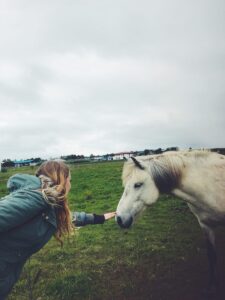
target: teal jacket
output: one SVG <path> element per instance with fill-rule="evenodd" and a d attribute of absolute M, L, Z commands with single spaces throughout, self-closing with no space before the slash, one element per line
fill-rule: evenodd
<path fill-rule="evenodd" d="M 39 178 L 31 175 L 23 174 L 18 174 L 13 176 L 8 180 L 7 184 L 10 194 L 0 200 L 0 300 L 4 299 L 8 294 L 18 279 L 24 264 L 31 255 L 39 250 L 48 242 L 55 232 L 57 227 L 56 222 L 56 218 L 54 208 L 45 201 L 41 193 L 36 190 L 41 188 L 41 183 Z"/>

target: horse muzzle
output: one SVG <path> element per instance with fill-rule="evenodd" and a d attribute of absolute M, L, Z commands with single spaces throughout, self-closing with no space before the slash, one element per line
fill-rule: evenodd
<path fill-rule="evenodd" d="M 117 215 L 116 218 L 116 220 L 119 226 L 124 229 L 127 229 L 132 225 L 133 221 L 133 217 L 129 215 L 124 216 L 120 215 Z"/>

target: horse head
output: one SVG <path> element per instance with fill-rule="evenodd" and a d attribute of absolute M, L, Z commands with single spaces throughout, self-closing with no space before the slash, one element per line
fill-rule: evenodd
<path fill-rule="evenodd" d="M 150 174 L 146 165 L 142 162 L 133 157 L 130 158 L 124 165 L 122 178 L 123 178 L 124 191 L 118 205 L 117 209 L 116 220 L 121 228 L 129 228 L 140 213 L 145 210 L 146 207 L 154 203 L 157 199 L 159 195 L 159 192 Z"/>

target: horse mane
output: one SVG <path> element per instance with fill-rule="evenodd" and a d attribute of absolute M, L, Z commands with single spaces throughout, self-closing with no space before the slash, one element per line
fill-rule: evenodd
<path fill-rule="evenodd" d="M 151 155 L 136 157 L 137 160 L 145 167 L 146 171 L 150 174 L 156 185 L 158 189 L 162 193 L 170 193 L 174 189 L 179 186 L 185 166 L 187 159 L 191 159 L 196 161 L 207 158 L 211 152 L 204 150 L 193 150 L 195 151 L 190 151 L 166 152 L 162 154 L 156 155 Z M 126 162 L 124 167 L 122 177 L 124 185 L 127 179 L 131 174 L 137 167 L 132 161 Z"/>
<path fill-rule="evenodd" d="M 177 155 L 170 155 L 167 153 L 168 154 L 160 155 L 150 160 L 149 167 L 150 165 L 150 174 L 152 177 L 158 189 L 161 193 L 168 193 L 178 186 L 181 180 L 182 175 L 182 171 L 184 167 L 184 163 L 181 157 Z"/>

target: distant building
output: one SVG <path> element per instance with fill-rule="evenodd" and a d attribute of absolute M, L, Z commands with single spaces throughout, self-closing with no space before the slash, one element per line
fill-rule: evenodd
<path fill-rule="evenodd" d="M 34 165 L 34 164 L 33 160 L 28 159 L 30 160 L 17 160 L 13 161 L 13 162 L 15 166 L 15 167 L 28 166 Z"/>
<path fill-rule="evenodd" d="M 134 156 L 134 152 L 132 151 L 128 152 L 124 152 L 114 153 L 113 160 L 121 160 L 130 158 L 133 154 Z"/>

